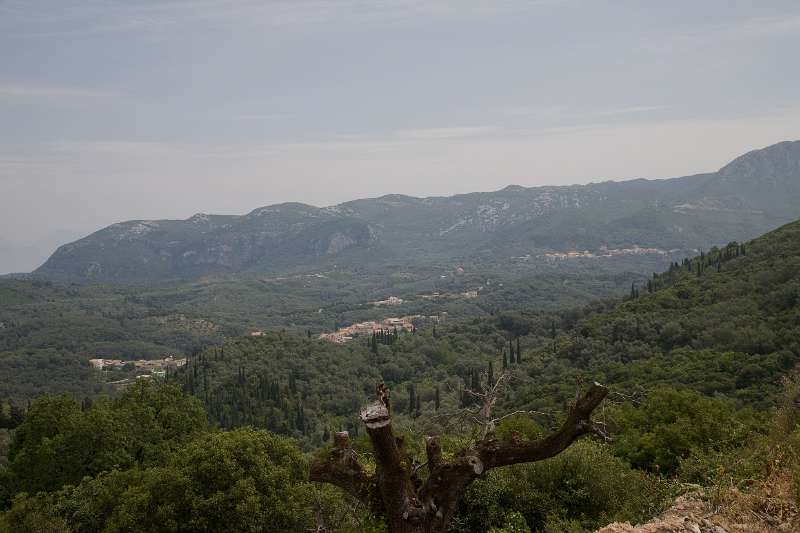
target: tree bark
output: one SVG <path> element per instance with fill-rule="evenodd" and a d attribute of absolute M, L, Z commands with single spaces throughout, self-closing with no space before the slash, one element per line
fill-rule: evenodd
<path fill-rule="evenodd" d="M 365 425 L 375 454 L 376 470 L 371 474 L 363 468 L 352 449 L 346 432 L 336 433 L 333 449 L 328 456 L 318 459 L 312 464 L 310 480 L 334 484 L 386 519 L 390 533 L 436 533 L 445 532 L 463 494 L 472 481 L 490 469 L 515 464 L 539 461 L 556 455 L 566 449 L 580 436 L 591 433 L 606 436 L 591 420 L 591 414 L 607 395 L 607 388 L 595 382 L 573 405 L 559 430 L 543 438 L 532 441 L 512 438 L 509 442 L 497 440 L 492 432 L 447 460 L 443 458 L 438 440 L 434 437 L 426 438 L 426 448 L 428 477 L 424 483 L 416 476 L 420 467 L 406 452 L 401 439 L 395 436 L 392 429 L 388 390 L 380 384 L 378 388 L 378 401 L 361 411 L 361 418 Z"/>

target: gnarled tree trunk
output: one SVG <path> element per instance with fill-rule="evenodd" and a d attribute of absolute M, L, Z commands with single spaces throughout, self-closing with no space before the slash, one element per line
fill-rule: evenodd
<path fill-rule="evenodd" d="M 406 452 L 401 438 L 395 436 L 392 429 L 388 390 L 381 384 L 378 388 L 378 401 L 362 410 L 361 415 L 374 450 L 376 469 L 375 474 L 365 471 L 352 449 L 347 432 L 336 433 L 333 448 L 328 456 L 317 460 L 311 466 L 310 480 L 334 484 L 366 505 L 375 513 L 385 517 L 391 533 L 434 533 L 445 532 L 461 498 L 470 483 L 489 469 L 520 463 L 534 462 L 554 456 L 567 448 L 576 438 L 588 433 L 603 434 L 591 420 L 591 414 L 609 392 L 604 386 L 594 383 L 585 394 L 576 401 L 559 430 L 543 438 L 534 441 L 515 439 L 504 441 L 497 440 L 491 431 L 471 446 L 462 450 L 452 458 L 443 459 L 437 438 L 431 437 L 426 438 L 426 446 L 428 478 L 423 482 L 416 476 L 420 467 Z"/>

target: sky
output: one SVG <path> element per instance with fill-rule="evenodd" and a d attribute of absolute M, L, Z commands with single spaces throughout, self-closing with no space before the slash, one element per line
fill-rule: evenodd
<path fill-rule="evenodd" d="M 34 269 L 59 245 L 115 222 L 133 219 L 186 218 L 197 212 L 239 214 L 273 203 L 297 201 L 319 206 L 391 193 L 426 196 L 501 189 L 510 184 L 529 186 L 677 176 L 715 170 L 740 154 L 781 141 L 800 139 L 800 1 L 678 0 L 667 2 L 632 0 L 84 0 L 0 0 L 0 273 Z"/>

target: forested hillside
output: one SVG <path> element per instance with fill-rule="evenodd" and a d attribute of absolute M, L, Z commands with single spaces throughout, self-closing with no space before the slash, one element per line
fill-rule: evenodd
<path fill-rule="evenodd" d="M 654 387 L 667 386 L 692 389 L 708 396 L 728 399 L 736 404 L 765 410 L 774 405 L 781 387 L 780 380 L 800 359 L 800 312 L 797 305 L 800 292 L 800 223 L 792 223 L 745 245 L 733 244 L 687 260 L 635 287 L 623 302 L 608 301 L 577 310 L 557 312 L 500 312 L 491 317 L 456 322 L 407 334 L 372 347 L 367 338 L 342 346 L 290 334 L 274 333 L 261 337 L 239 339 L 197 355 L 178 377 L 189 391 L 206 401 L 210 414 L 226 427 L 247 422 L 318 444 L 337 427 L 357 428 L 356 411 L 379 378 L 401 393 L 395 402 L 396 409 L 423 425 L 436 411 L 436 401 L 450 409 L 460 405 L 459 391 L 479 380 L 485 386 L 490 370 L 495 377 L 506 367 L 513 373 L 517 382 L 505 404 L 508 409 L 554 409 L 573 396 L 577 383 L 596 380 L 613 386 L 615 391 L 628 396 L 643 394 Z"/>
<path fill-rule="evenodd" d="M 446 276 L 436 272 L 413 276 L 406 273 L 372 277 L 335 273 L 268 278 L 261 277 L 203 280 L 195 282 L 141 286 L 80 285 L 32 280 L 0 279 L 0 387 L 8 396 L 24 402 L 41 394 L 67 392 L 90 396 L 102 390 L 102 385 L 89 371 L 88 359 L 102 357 L 129 360 L 191 355 L 205 348 L 257 330 L 279 330 L 316 336 L 356 322 L 403 315 L 448 316 L 452 319 L 487 316 L 499 310 L 530 308 L 551 309 L 581 305 L 596 298 L 621 294 L 633 279 L 644 280 L 644 276 L 625 274 L 602 276 L 568 275 L 554 271 L 518 281 L 486 272 L 450 270 Z M 390 296 L 400 297 L 401 303 L 387 307 L 373 304 Z M 474 296 L 464 296 L 474 290 Z"/>
<path fill-rule="evenodd" d="M 646 292 L 650 274 L 697 252 L 693 248 L 750 236 L 800 214 L 796 214 L 800 141 L 782 143 L 743 155 L 715 173 L 670 180 L 611 182 L 576 187 L 527 189 L 515 187 L 496 192 L 423 199 L 400 196 L 355 201 L 324 210 L 295 204 L 259 209 L 244 217 L 197 216 L 185 221 L 120 223 L 65 248 L 32 279 L 1 279 L 0 288 L 0 382 L 8 396 L 24 401 L 42 393 L 70 392 L 91 397 L 104 389 L 89 373 L 89 358 L 152 359 L 193 354 L 254 330 L 323 333 L 361 321 L 416 314 L 492 322 L 491 316 L 520 312 L 531 318 L 531 310 L 560 313 L 548 319 L 561 331 L 569 330 L 575 341 L 560 340 L 556 347 L 578 369 L 588 337 L 576 338 L 569 316 L 579 316 L 585 311 L 562 312 L 601 299 L 625 295 L 633 282 L 641 295 Z M 658 304 L 659 316 L 645 310 L 632 327 L 619 319 L 611 332 L 612 345 L 625 336 L 622 347 L 596 347 L 620 351 L 624 359 L 639 360 L 636 350 L 686 348 L 692 361 L 712 356 L 703 347 L 725 348 L 738 366 L 743 353 L 751 354 L 739 384 L 778 364 L 780 350 L 741 344 L 742 331 L 767 342 L 771 333 L 761 326 L 721 324 L 703 332 Z M 530 350 L 548 343 L 544 329 L 520 340 Z M 119 270 L 102 270 L 103 258 L 86 259 L 86 249 L 120 262 Z M 194 250 L 210 239 L 215 243 L 209 257 Z M 78 284 L 44 279 L 107 281 L 108 285 Z M 696 305 L 692 296 L 676 295 L 679 305 Z M 248 249 L 253 257 L 219 259 Z M 137 276 L 160 283 L 114 284 L 118 281 L 135 282 Z M 606 333 L 588 324 L 581 327 L 601 337 Z M 390 306 L 377 305 L 391 296 L 397 303 Z M 684 330 L 693 338 L 687 343 L 679 337 Z M 178 256 L 170 247 L 181 245 Z"/>
<path fill-rule="evenodd" d="M 312 457 L 291 451 L 297 448 L 317 457 L 332 443 L 334 431 L 348 429 L 356 452 L 369 466 L 370 448 L 357 414 L 381 380 L 393 391 L 393 419 L 412 456 L 422 458 L 420 435 L 440 435 L 444 453 L 452 453 L 477 439 L 479 402 L 465 390 L 484 391 L 503 374 L 509 383 L 495 407 L 498 439 L 532 439 L 558 426 L 576 393 L 593 380 L 609 385 L 610 392 L 596 420 L 613 439 L 611 443 L 581 441 L 552 460 L 491 470 L 470 486 L 451 521 L 450 531 L 587 531 L 615 520 L 640 521 L 656 514 L 689 484 L 714 487 L 724 505 L 749 507 L 767 497 L 760 480 L 781 486 L 781 498 L 794 498 L 799 488 L 788 481 L 798 471 L 797 418 L 793 405 L 798 388 L 793 372 L 799 359 L 800 222 L 795 222 L 745 244 L 734 243 L 673 264 L 668 270 L 632 286 L 624 300 L 608 300 L 567 311 L 505 311 L 402 333 L 389 332 L 338 346 L 291 330 L 234 338 L 194 353 L 186 366 L 166 378 L 182 387 L 140 383 L 117 399 L 79 402 L 63 397 L 35 400 L 23 420 L 11 405 L 3 405 L 4 424 L 15 428 L 2 477 L 7 511 L 2 519 L 12 532 L 44 527 L 57 531 L 114 530 L 133 523 L 158 524 L 171 531 L 211 531 L 225 519 L 235 530 L 301 531 L 321 521 L 338 531 L 381 531 L 381 520 L 330 487 L 308 484 L 305 472 Z M 47 464 L 58 456 L 58 478 L 46 473 Z M 277 478 L 278 457 L 293 457 Z M 747 498 L 732 489 L 748 478 Z M 47 490 L 37 496 L 13 495 L 24 490 Z M 203 429 L 205 416 L 221 433 Z M 236 429 L 244 426 L 264 428 L 270 432 Z M 135 427 L 136 439 L 125 435 Z M 248 513 L 238 504 L 248 501 Z"/>

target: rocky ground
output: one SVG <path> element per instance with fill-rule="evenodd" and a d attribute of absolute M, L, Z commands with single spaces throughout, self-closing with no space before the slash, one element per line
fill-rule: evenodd
<path fill-rule="evenodd" d="M 658 517 L 644 524 L 634 526 L 628 523 L 613 523 L 601 529 L 596 533 L 752 533 L 795 532 L 800 531 L 800 515 L 796 504 L 787 489 L 792 480 L 773 480 L 745 493 L 736 489 L 732 489 L 719 493 L 710 494 L 697 492 L 679 497 L 672 506 Z"/>

